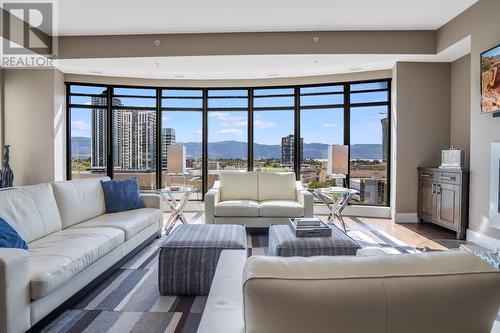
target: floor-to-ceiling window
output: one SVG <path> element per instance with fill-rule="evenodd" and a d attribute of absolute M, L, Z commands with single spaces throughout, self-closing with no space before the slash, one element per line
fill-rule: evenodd
<path fill-rule="evenodd" d="M 340 158 L 335 156 L 329 156 L 329 151 L 332 145 L 344 145 L 344 85 L 325 85 L 327 86 L 306 87 L 300 88 L 300 125 L 301 147 L 301 179 L 305 186 L 312 188 L 324 187 L 335 185 L 331 176 L 335 170 L 327 170 L 332 158 Z M 345 174 L 341 176 L 347 176 L 347 160 Z"/>
<path fill-rule="evenodd" d="M 359 194 L 354 198 L 357 203 L 371 205 L 387 205 L 389 187 L 388 183 L 389 147 L 389 119 L 390 113 L 389 104 L 390 94 L 387 81 L 379 82 L 355 84 L 350 84 L 350 187 L 358 190 Z"/>
<path fill-rule="evenodd" d="M 220 172 L 232 172 L 245 171 L 248 169 L 248 90 L 244 89 L 233 90 L 227 89 L 208 89 L 208 101 L 207 105 L 208 119 L 207 129 L 208 133 L 208 187 L 210 188 L 213 184 L 219 178 Z"/>
<path fill-rule="evenodd" d="M 156 89 L 151 88 L 131 88 L 113 87 L 112 103 L 112 147 L 113 175 L 115 179 L 127 178 L 132 176 L 138 178 L 141 190 L 155 190 L 157 181 L 156 176 L 157 168 L 156 164 L 157 158 L 157 122 L 156 99 Z"/>
<path fill-rule="evenodd" d="M 202 154 L 203 148 L 202 144 L 203 136 L 203 91 L 200 89 L 162 89 L 162 100 L 161 135 L 160 133 L 161 147 L 162 187 L 181 185 L 195 188 L 199 191 L 194 197 L 200 200 L 203 187 L 203 158 Z"/>
<path fill-rule="evenodd" d="M 272 88 L 268 89 L 253 89 L 253 166 L 255 171 L 294 171 L 294 165 L 294 88 Z"/>
<path fill-rule="evenodd" d="M 68 174 L 74 179 L 81 179 L 97 177 L 101 177 L 107 173 L 107 166 L 108 150 L 107 141 L 108 137 L 107 132 L 108 124 L 107 101 L 107 87 L 103 86 L 71 85 L 68 91 L 68 136 L 70 140 L 68 147 L 71 153 L 68 157 Z"/>
<path fill-rule="evenodd" d="M 116 178 L 137 176 L 144 191 L 175 185 L 186 185 L 199 189 L 199 195 L 191 198 L 200 199 L 219 177 L 221 172 L 258 171 L 294 171 L 307 188 L 313 188 L 336 185 L 342 185 L 357 189 L 360 193 L 354 199 L 354 204 L 389 205 L 390 141 L 390 80 L 295 86 L 238 88 L 126 87 L 111 85 L 68 84 L 68 178 L 86 178 L 107 175 Z"/>

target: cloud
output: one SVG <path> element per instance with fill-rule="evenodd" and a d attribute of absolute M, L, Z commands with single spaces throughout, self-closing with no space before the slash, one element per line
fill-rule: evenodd
<path fill-rule="evenodd" d="M 81 130 L 79 131 L 89 130 L 90 128 L 90 124 L 84 121 L 72 121 L 71 124 L 73 130 Z"/>
<path fill-rule="evenodd" d="M 196 130 L 195 133 L 198 134 L 202 134 L 202 130 Z"/>
<path fill-rule="evenodd" d="M 277 125 L 276 123 L 260 120 L 256 119 L 255 121 L 254 119 L 254 127 L 258 129 L 264 129 L 276 127 Z"/>
<path fill-rule="evenodd" d="M 208 112 L 209 116 L 211 117 L 215 117 L 219 119 L 227 119 L 229 116 L 229 112 Z"/>
<path fill-rule="evenodd" d="M 337 127 L 337 124 L 335 123 L 323 123 L 322 122 L 321 127 L 328 128 Z"/>
<path fill-rule="evenodd" d="M 162 118 L 162 122 L 163 121 L 171 120 L 173 118 L 169 116 L 163 116 Z"/>
<path fill-rule="evenodd" d="M 216 131 L 217 134 L 228 135 L 239 135 L 243 134 L 242 130 L 238 129 L 221 129 Z"/>

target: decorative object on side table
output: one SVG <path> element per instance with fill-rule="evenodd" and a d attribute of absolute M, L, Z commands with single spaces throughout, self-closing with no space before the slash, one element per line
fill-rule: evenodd
<path fill-rule="evenodd" d="M 0 184 L 0 188 L 4 188 L 13 187 L 13 185 L 14 175 L 9 163 L 10 153 L 9 151 L 10 145 L 6 145 L 4 146 L 3 157 L 3 164 L 1 170 Z"/>
<path fill-rule="evenodd" d="M 289 218 L 289 225 L 292 231 L 296 237 L 331 237 L 332 233 L 332 229 L 322 221 L 318 218 Z"/>
<path fill-rule="evenodd" d="M 442 150 L 442 154 L 440 169 L 460 169 L 463 167 L 464 163 L 464 150 L 456 149 L 455 147 L 451 146 L 450 148 L 446 150 Z"/>

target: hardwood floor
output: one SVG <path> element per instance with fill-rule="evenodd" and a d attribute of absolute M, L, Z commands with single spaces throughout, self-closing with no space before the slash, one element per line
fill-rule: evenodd
<path fill-rule="evenodd" d="M 426 223 L 423 224 L 411 223 L 398 224 L 389 219 L 358 217 L 345 217 L 344 219 L 349 230 L 363 230 L 368 226 L 378 231 L 382 231 L 396 238 L 410 246 L 415 246 L 428 240 L 437 239 L 455 239 L 455 233 L 451 231 L 435 225 Z M 204 212 L 186 212 L 185 214 L 190 223 L 204 223 Z M 326 221 L 327 215 L 319 215 L 320 218 Z M 170 213 L 165 213 L 164 217 L 165 221 L 169 217 Z"/>

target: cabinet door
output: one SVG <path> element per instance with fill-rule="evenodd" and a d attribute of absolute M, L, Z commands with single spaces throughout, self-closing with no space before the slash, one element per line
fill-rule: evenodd
<path fill-rule="evenodd" d="M 421 178 L 420 193 L 420 218 L 429 221 L 436 221 L 436 204 L 435 185 L 431 179 L 425 178 Z"/>
<path fill-rule="evenodd" d="M 437 184 L 437 213 L 438 223 L 454 230 L 458 230 L 459 226 L 460 212 L 460 186 L 456 185 L 446 184 Z"/>

